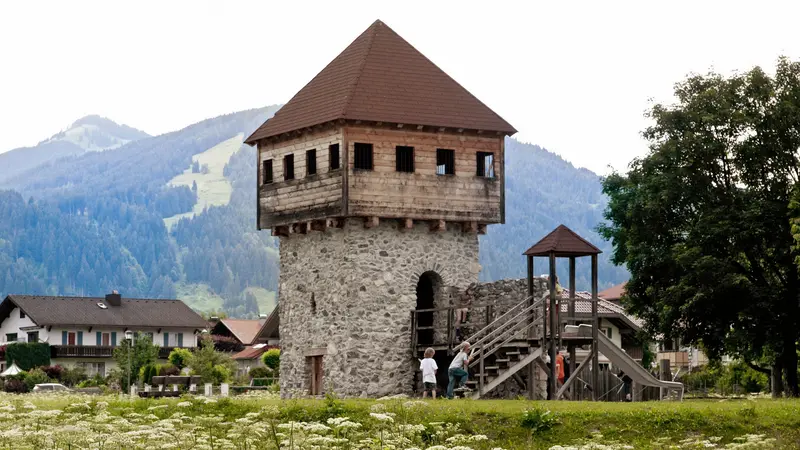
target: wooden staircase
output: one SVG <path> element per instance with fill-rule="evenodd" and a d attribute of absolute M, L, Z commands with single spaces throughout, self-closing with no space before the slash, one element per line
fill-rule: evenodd
<path fill-rule="evenodd" d="M 488 393 L 542 356 L 542 350 L 540 346 L 543 306 L 547 294 L 534 301 L 530 297 L 516 305 L 483 328 L 466 339 L 472 346 L 472 361 L 469 366 L 471 372 L 478 371 L 467 383 L 474 391 L 472 398 L 477 399 Z"/>

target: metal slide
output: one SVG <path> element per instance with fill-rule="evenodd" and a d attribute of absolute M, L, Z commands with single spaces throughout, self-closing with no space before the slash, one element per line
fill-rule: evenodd
<path fill-rule="evenodd" d="M 603 332 L 598 333 L 598 351 L 611 361 L 613 365 L 619 368 L 634 381 L 638 384 L 646 386 L 651 386 L 668 389 L 673 389 L 679 392 L 679 400 L 683 400 L 684 386 L 681 382 L 665 381 L 657 379 L 637 362 L 629 356 L 619 347 L 614 344 Z M 580 336 L 591 336 L 592 332 L 591 325 L 582 324 L 578 326 Z"/>

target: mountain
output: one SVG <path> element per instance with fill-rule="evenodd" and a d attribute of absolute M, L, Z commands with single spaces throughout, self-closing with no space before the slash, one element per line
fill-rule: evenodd
<path fill-rule="evenodd" d="M 134 139 L 112 151 L 88 152 L 51 161 L 0 183 L 0 188 L 11 190 L 0 194 L 0 213 L 6 222 L 0 225 L 0 296 L 8 293 L 102 295 L 116 288 L 129 297 L 181 298 L 200 311 L 223 310 L 233 317 L 254 317 L 275 307 L 279 265 L 276 240 L 266 231 L 255 231 L 256 149 L 242 144 L 242 139 L 276 111 L 276 106 L 219 116 L 164 135 Z M 625 270 L 608 263 L 609 247 L 594 231 L 606 204 L 597 174 L 575 167 L 545 149 L 508 138 L 506 142 L 506 198 L 507 224 L 489 226 L 487 235 L 481 237 L 482 280 L 524 276 L 526 268 L 522 252 L 561 222 L 604 249 L 599 268 L 601 289 L 628 279 Z M 578 287 L 587 290 L 590 276 L 587 260 L 578 262 Z M 537 262 L 537 274 L 546 273 L 545 260 Z M 565 283 L 568 276 L 561 266 L 558 272 Z M 0 166 L 0 177 L 8 170 Z"/>
<path fill-rule="evenodd" d="M 71 126 L 34 146 L 19 148 L 0 154 L 0 167 L 5 167 L 0 172 L 0 182 L 10 179 L 28 170 L 47 162 L 68 156 L 80 155 L 87 152 L 108 150 L 117 148 L 127 143 L 149 137 L 147 133 L 125 125 L 120 125 L 108 119 L 95 115 L 90 115 L 75 121 Z"/>

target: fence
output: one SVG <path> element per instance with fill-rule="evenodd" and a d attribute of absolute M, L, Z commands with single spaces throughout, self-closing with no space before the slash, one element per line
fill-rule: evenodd
<path fill-rule="evenodd" d="M 615 373 L 604 366 L 601 366 L 599 373 L 598 401 L 602 401 L 617 402 L 626 401 L 627 394 L 631 393 L 631 400 L 640 401 L 660 400 L 660 389 L 656 387 L 642 386 L 633 383 L 625 384 Z M 592 401 L 592 393 L 590 385 L 591 376 L 589 371 L 584 371 L 577 378 L 572 387 L 572 395 L 564 397 L 579 401 Z"/>

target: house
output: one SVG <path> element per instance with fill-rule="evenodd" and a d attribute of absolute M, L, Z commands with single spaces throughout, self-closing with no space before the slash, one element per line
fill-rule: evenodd
<path fill-rule="evenodd" d="M 702 350 L 696 347 L 681 344 L 679 339 L 668 339 L 670 340 L 659 339 L 660 342 L 653 349 L 657 354 L 656 360 L 669 359 L 671 368 L 688 370 L 709 364 L 708 358 Z M 627 281 L 600 292 L 598 297 L 619 306 L 621 297 L 624 295 Z M 728 361 L 729 357 L 723 357 L 723 361 Z"/>
<path fill-rule="evenodd" d="M 621 298 L 624 293 L 627 282 L 623 282 L 623 283 L 613 286 L 598 293 L 598 297 L 605 300 L 618 304 L 619 304 Z"/>
<path fill-rule="evenodd" d="M 232 319 L 225 319 L 211 318 L 210 333 L 214 339 L 216 348 L 220 351 L 229 351 L 237 352 L 254 343 L 256 337 L 266 320 L 265 315 L 256 320 Z"/>
<path fill-rule="evenodd" d="M 637 342 L 636 335 L 642 328 L 643 322 L 639 319 L 629 314 L 619 305 L 599 297 L 598 304 L 599 331 L 603 333 L 616 345 L 621 348 L 633 359 L 641 362 L 643 355 L 643 347 Z M 591 323 L 591 294 L 587 292 L 575 292 L 575 317 L 578 323 L 582 323 L 581 319 L 585 317 L 585 323 Z M 560 300 L 560 314 L 565 317 L 568 315 L 568 293 Z M 601 354 L 599 360 L 601 365 L 610 363 L 608 359 Z M 577 350 L 576 354 L 579 360 L 583 358 L 584 352 Z"/>
<path fill-rule="evenodd" d="M 88 374 L 105 376 L 116 365 L 113 359 L 113 350 L 124 340 L 126 331 L 143 333 L 151 337 L 154 343 L 160 346 L 159 359 L 166 360 L 172 348 L 181 347 L 191 348 L 197 346 L 198 336 L 207 326 L 206 321 L 180 300 L 122 298 L 118 293 L 112 293 L 103 298 L 20 295 L 8 295 L 0 304 L 0 339 L 3 345 L 15 342 L 44 342 L 51 346 L 51 364 L 57 364 L 67 367 L 84 367 Z"/>
<path fill-rule="evenodd" d="M 252 342 L 253 343 L 231 357 L 237 364 L 237 373 L 240 375 L 248 373 L 251 368 L 262 366 L 261 356 L 268 350 L 274 348 L 279 348 L 279 336 L 278 332 L 279 326 L 279 317 L 278 308 L 275 308 L 271 314 L 266 319 L 262 320 L 261 325 Z"/>

